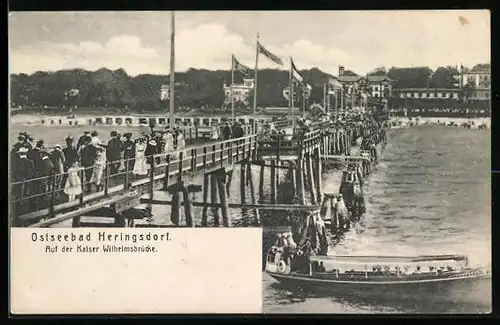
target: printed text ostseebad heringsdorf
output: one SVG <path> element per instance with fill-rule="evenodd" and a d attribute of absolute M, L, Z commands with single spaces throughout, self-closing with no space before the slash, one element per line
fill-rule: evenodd
<path fill-rule="evenodd" d="M 39 233 L 35 232 L 31 233 L 31 240 L 34 242 L 89 242 L 97 239 L 99 242 L 129 242 L 133 243 L 144 242 L 160 242 L 169 241 L 171 238 L 169 232 L 157 233 L 148 232 L 146 233 L 132 234 L 128 233 L 99 231 L 98 233 L 90 232 L 83 234 L 76 234 L 72 232 L 63 234 L 45 233 Z"/>

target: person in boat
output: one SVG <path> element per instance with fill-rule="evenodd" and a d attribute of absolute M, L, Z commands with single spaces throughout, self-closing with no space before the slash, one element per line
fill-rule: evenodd
<path fill-rule="evenodd" d="M 66 159 L 64 154 L 60 145 L 56 144 L 58 145 L 55 145 L 54 149 L 50 154 L 50 158 L 54 168 L 54 173 L 56 174 L 55 181 L 54 185 L 56 190 L 59 190 L 62 185 L 62 181 L 64 172 L 65 172 L 65 167 L 64 169 Z"/>
<path fill-rule="evenodd" d="M 77 146 L 77 150 L 81 148 L 80 147 L 86 143 L 87 139 L 91 137 L 89 131 L 84 131 L 84 134 L 78 139 Z"/>
<path fill-rule="evenodd" d="M 294 240 L 292 234 L 293 233 L 288 233 L 287 232 L 286 237 L 287 246 L 294 250 L 297 249 L 297 245 Z"/>
<path fill-rule="evenodd" d="M 96 184 L 97 191 L 101 191 L 103 187 L 102 180 L 102 176 L 104 171 L 106 167 L 106 152 L 105 148 L 101 145 L 97 145 L 96 148 L 96 157 L 92 172 L 91 180 L 88 182 Z"/>
<path fill-rule="evenodd" d="M 117 173 L 121 163 L 121 154 L 123 147 L 122 143 L 118 135 L 117 131 L 112 131 L 110 134 L 111 138 L 108 142 L 107 146 L 106 155 L 107 160 L 110 164 L 110 174 L 115 174 Z"/>
<path fill-rule="evenodd" d="M 123 141 L 123 152 L 124 164 L 126 164 L 125 168 L 129 171 L 133 171 L 134 167 L 135 159 L 134 161 L 135 155 L 135 143 L 132 139 L 131 141 L 132 133 L 128 132 L 124 133 L 125 141 Z"/>

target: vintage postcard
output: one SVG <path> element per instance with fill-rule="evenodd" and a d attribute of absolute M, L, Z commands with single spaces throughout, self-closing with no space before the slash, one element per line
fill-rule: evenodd
<path fill-rule="evenodd" d="M 12 314 L 217 313 L 488 313 L 492 311 L 491 250 L 491 109 L 490 14 L 488 10 L 404 11 L 223 11 L 9 12 L 9 71 L 10 117 L 9 136 L 10 308 Z"/>

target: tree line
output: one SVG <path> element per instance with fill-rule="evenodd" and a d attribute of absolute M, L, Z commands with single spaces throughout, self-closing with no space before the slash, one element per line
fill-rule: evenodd
<path fill-rule="evenodd" d="M 123 111 L 160 111 L 168 108 L 169 102 L 160 100 L 160 88 L 162 84 L 169 84 L 169 75 L 142 74 L 134 77 L 128 75 L 124 69 L 113 70 L 102 68 L 95 71 L 80 69 L 62 70 L 54 72 L 39 71 L 32 74 L 11 74 L 10 93 L 12 107 L 77 107 L 81 108 L 98 107 L 118 108 Z M 176 73 L 175 101 L 178 108 L 220 108 L 224 100 L 223 84 L 229 84 L 231 76 L 230 71 L 220 70 L 190 69 L 185 72 Z M 454 67 L 441 67 L 434 71 L 427 67 L 411 68 L 394 68 L 378 70 L 375 74 L 385 74 L 396 82 L 395 88 L 453 88 L 453 74 L 458 73 Z M 287 102 L 283 95 L 283 89 L 289 85 L 289 72 L 270 69 L 259 70 L 257 93 L 258 107 L 275 106 L 287 106 Z M 323 85 L 331 76 L 317 68 L 300 71 L 306 82 L 312 86 L 309 103 L 322 102 Z M 243 76 L 235 71 L 235 83 L 242 83 Z M 347 70 L 347 74 L 356 74 Z"/>

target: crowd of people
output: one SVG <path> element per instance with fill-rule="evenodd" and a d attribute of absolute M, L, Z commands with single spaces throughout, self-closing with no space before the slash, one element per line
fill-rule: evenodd
<path fill-rule="evenodd" d="M 109 174 L 113 175 L 124 169 L 136 175 L 146 175 L 152 163 L 152 155 L 184 148 L 186 145 L 184 137 L 180 130 L 171 131 L 167 129 L 163 131 L 153 131 L 149 134 L 143 133 L 136 139 L 132 139 L 132 133 L 119 134 L 116 130 L 110 133 L 110 138 L 106 143 L 100 139 L 98 131 L 86 131 L 78 139 L 76 143 L 73 137 L 69 136 L 65 139 L 66 145 L 62 146 L 57 144 L 52 148 L 45 147 L 44 140 L 39 140 L 33 145 L 33 137 L 26 133 L 20 133 L 11 151 L 11 183 L 24 182 L 23 186 L 17 186 L 17 191 L 13 188 L 13 195 L 27 197 L 45 193 L 51 190 L 57 191 L 61 189 L 73 201 L 77 195 L 82 193 L 82 180 L 85 184 L 85 189 L 90 192 L 93 184 L 98 191 L 104 187 L 102 176 L 109 162 Z M 80 176 L 83 169 L 83 181 Z M 156 164 L 160 158 L 156 157 Z"/>
<path fill-rule="evenodd" d="M 93 185 L 98 192 L 104 188 L 103 174 L 109 162 L 109 175 L 115 175 L 124 170 L 137 176 L 147 175 L 153 162 L 152 155 L 174 151 L 186 147 L 186 142 L 182 131 L 178 127 L 171 131 L 167 128 L 160 131 L 143 132 L 133 140 L 133 133 L 120 134 L 116 131 L 110 132 L 110 138 L 107 142 L 100 140 L 98 131 L 86 131 L 76 140 L 70 135 L 65 140 L 65 147 L 57 144 L 50 148 L 46 147 L 43 139 L 35 142 L 33 136 L 25 132 L 20 133 L 11 151 L 11 183 L 13 187 L 12 191 L 14 198 L 40 196 L 53 190 L 59 194 L 62 190 L 68 197 L 71 202 L 84 191 L 91 192 Z M 217 140 L 227 140 L 244 136 L 245 132 L 241 122 L 227 120 L 218 127 Z M 160 164 L 160 157 L 155 157 L 155 163 Z"/>

